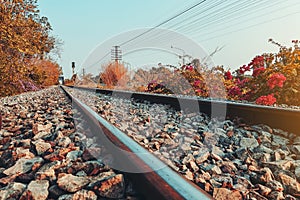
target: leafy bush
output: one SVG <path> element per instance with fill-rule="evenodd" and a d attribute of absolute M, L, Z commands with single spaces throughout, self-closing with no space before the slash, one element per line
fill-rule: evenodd
<path fill-rule="evenodd" d="M 104 72 L 100 73 L 100 79 L 101 79 L 103 83 L 105 83 L 107 87 L 112 88 L 110 87 L 116 86 L 125 87 L 128 81 L 129 81 L 129 77 L 127 71 L 127 70 L 123 64 L 117 62 L 113 62 L 103 66 L 103 71 Z"/>
<path fill-rule="evenodd" d="M 299 40 L 293 40 L 292 42 L 295 46 L 288 48 L 270 39 L 269 41 L 279 47 L 279 52 L 259 55 L 254 58 L 248 65 L 244 65 L 234 72 L 235 76 L 230 80 L 228 94 L 228 99 L 233 99 L 253 101 L 260 104 L 268 105 L 277 103 L 279 104 L 296 105 L 300 105 L 300 82 L 299 78 L 300 70 L 300 57 Z M 250 73 L 252 75 L 246 75 L 246 72 Z"/>
<path fill-rule="evenodd" d="M 293 47 L 288 48 L 270 39 L 269 41 L 279 47 L 279 53 L 267 53 L 254 57 L 249 64 L 241 66 L 240 68 L 232 72 L 223 68 L 223 66 L 214 67 L 213 69 L 208 69 L 205 64 L 197 67 L 190 64 L 175 69 L 173 72 L 164 70 L 169 73 L 161 73 L 162 79 L 156 79 L 148 83 L 146 91 L 149 92 L 168 93 L 196 95 L 204 97 L 213 97 L 224 98 L 232 100 L 245 100 L 257 103 L 263 105 L 285 104 L 290 105 L 300 105 L 300 50 L 298 40 L 292 40 Z M 183 83 L 189 83 L 183 87 Z"/>

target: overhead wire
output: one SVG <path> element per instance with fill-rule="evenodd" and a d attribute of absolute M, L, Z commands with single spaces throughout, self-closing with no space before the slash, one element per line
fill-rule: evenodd
<path fill-rule="evenodd" d="M 260 17 L 263 16 L 269 15 L 275 12 L 277 10 L 271 10 L 271 12 L 265 12 L 261 15 L 260 16 Z M 198 30 L 203 30 L 205 26 L 200 26 Z M 290 5 L 283 8 L 287 8 L 296 5 L 294 4 L 292 5 Z M 168 37 L 164 39 L 166 40 L 164 41 L 170 41 L 170 38 Z M 255 25 L 251 25 L 252 26 L 247 26 L 244 28 L 250 28 Z M 253 18 L 252 18 L 246 21 L 252 20 L 251 19 L 258 18 L 258 16 L 257 16 Z M 217 30 L 221 31 L 224 30 L 222 29 L 224 28 L 221 28 Z M 211 36 L 212 32 L 211 32 L 208 34 L 205 35 L 209 35 Z M 160 43 L 161 45 L 163 37 L 161 38 Z M 232 24 L 231 26 L 228 26 L 228 28 L 232 28 Z M 278 8 L 280 9 L 276 9 L 278 10 L 282 9 L 282 7 Z M 223 34 L 219 34 L 220 38 Z M 188 33 L 183 31 L 183 33 L 187 34 Z M 260 25 L 260 24 L 259 22 L 256 26 Z M 212 38 L 216 38 L 218 37 L 209 37 Z M 239 19 L 237 16 L 235 19 Z M 238 25 L 242 23 L 236 24 L 234 25 Z M 175 40 L 178 38 L 172 38 Z M 228 21 L 232 21 L 234 20 L 230 20 Z M 230 32 L 234 32 L 236 31 L 232 31 Z M 224 25 L 226 22 L 225 20 Z M 263 10 L 261 9 L 260 9 L 258 10 Z M 245 22 L 244 20 L 243 23 Z M 284 2 L 283 0 L 282 2 Z M 267 23 L 266 21 L 265 23 Z M 204 35 L 203 33 L 202 35 Z M 204 41 L 203 39 L 202 41 Z"/>
<path fill-rule="evenodd" d="M 266 20 L 262 22 L 251 25 L 248 26 L 243 28 L 232 31 L 217 35 L 218 36 L 211 37 L 204 40 L 206 41 L 220 37 L 226 35 L 240 31 L 244 30 L 260 25 L 265 24 L 272 21 L 285 18 L 292 15 L 299 14 L 300 12 L 300 11 L 296 11 L 296 12 L 291 13 L 281 16 L 273 18 L 269 20 Z"/>
<path fill-rule="evenodd" d="M 178 17 L 194 8 L 195 8 L 205 2 L 207 0 L 203 0 L 201 1 L 179 13 L 172 17 L 164 21 L 144 32 L 120 44 L 117 46 L 122 46 L 140 37 L 157 28 L 167 23 L 172 20 L 176 19 Z"/>
<path fill-rule="evenodd" d="M 245 12 L 249 10 L 245 10 L 246 8 L 251 10 L 249 11 L 251 11 L 255 10 L 251 8 L 256 7 L 257 7 L 261 8 L 257 10 L 261 10 L 265 8 L 267 6 L 263 7 L 260 7 L 263 5 L 261 1 L 252 1 L 252 3 L 247 5 L 248 4 L 244 4 L 245 5 L 241 8 L 240 9 L 235 6 L 236 7 L 233 7 L 238 9 L 237 11 L 235 10 L 230 13 L 227 13 L 227 16 L 232 16 L 234 13 L 238 11 L 241 12 L 243 11 L 244 12 L 249 14 L 249 12 Z M 155 38 L 151 40 L 157 41 L 160 45 L 163 41 L 162 36 L 157 36 Z M 171 39 L 169 35 L 168 34 L 164 40 L 169 42 Z M 266 13 L 266 12 L 263 14 L 259 16 L 263 16 L 269 14 L 274 12 L 272 12 Z M 274 2 L 272 5 L 268 4 L 269 7 L 275 5 Z M 232 18 L 228 21 L 234 21 Z M 210 25 L 208 24 L 210 23 L 206 24 L 204 25 L 206 26 Z M 225 15 L 223 15 L 223 17 L 221 19 L 225 17 Z M 239 18 L 237 17 L 233 18 L 235 19 Z M 238 4 L 241 5 L 243 5 L 242 4 Z M 174 26 L 174 25 L 172 26 L 173 28 Z M 170 27 L 170 26 L 168 27 L 169 29 Z M 288 7 L 290 6 L 285 6 Z M 222 12 L 225 13 L 227 12 Z M 211 21 L 210 24 L 212 23 Z M 159 39 L 157 38 L 158 37 L 159 37 Z M 263 3 L 265 3 L 264 1 Z M 256 9 L 255 11 L 257 11 Z M 215 14 L 214 16 L 216 16 Z M 259 25 L 258 23 L 257 25 Z M 202 27 L 204 27 L 203 25 Z M 229 25 L 228 27 L 230 27 Z M 246 28 L 248 28 L 247 26 Z M 221 34 L 220 36 L 222 36 Z M 276 3 L 277 5 L 277 2 Z M 225 22 L 226 24 L 226 21 Z"/>
<path fill-rule="evenodd" d="M 207 0 L 203 0 L 174 15 L 155 26 L 119 44 L 119 46 L 126 47 L 136 47 L 147 42 L 162 44 L 178 39 L 178 36 L 171 34 L 171 35 L 167 32 L 158 30 L 158 28 L 165 28 L 177 32 L 185 34 L 190 34 L 195 33 L 194 36 L 200 36 L 205 35 L 210 36 L 205 41 L 213 39 L 228 34 L 247 29 L 256 26 L 284 17 L 284 16 L 277 17 L 270 20 L 266 20 L 263 22 L 254 24 L 241 28 L 237 28 L 238 26 L 256 18 L 270 15 L 279 10 L 279 9 L 274 10 L 270 9 L 279 4 L 287 1 L 275 1 L 269 2 L 265 0 L 237 1 L 226 3 L 224 1 L 204 2 Z M 215 32 L 221 31 L 235 26 L 235 30 L 213 36 Z M 92 66 L 100 62 L 110 54 L 110 52 L 102 57 L 90 66 Z M 211 30 L 211 26 L 216 27 L 219 24 L 221 28 L 217 27 L 216 31 L 205 32 L 205 30 Z M 259 13 L 261 11 L 265 11 L 263 14 L 257 15 L 249 19 L 250 15 Z M 200 6 L 202 3 L 202 7 L 198 9 L 192 9 Z M 224 24 L 229 24 L 229 26 L 224 27 Z M 284 7 L 285 8 L 291 7 L 292 5 Z M 291 14 L 285 15 L 290 16 Z M 233 22 L 234 24 L 229 23 Z"/>
<path fill-rule="evenodd" d="M 196 15 L 194 15 L 190 18 L 197 16 L 197 15 L 206 13 L 208 11 L 212 11 L 204 16 L 202 15 L 199 16 L 204 19 L 208 18 L 207 23 L 213 20 L 215 19 L 210 16 L 215 13 L 216 13 L 220 14 L 219 15 L 223 13 L 226 14 L 224 11 L 225 10 L 224 7 L 226 7 L 227 8 L 226 12 L 228 10 L 228 5 L 226 5 L 222 7 L 218 8 L 218 10 L 212 9 L 216 7 L 213 6 L 217 6 L 221 5 L 218 1 L 217 4 L 213 4 L 209 7 L 206 9 L 201 10 L 196 13 Z M 158 41 L 158 43 L 162 43 L 161 41 L 164 36 L 164 35 L 168 35 L 166 36 L 166 40 L 170 41 L 171 38 L 170 37 L 167 32 L 166 34 L 159 34 L 155 35 L 153 38 L 149 37 L 144 39 L 147 40 L 153 39 L 151 41 Z M 168 29 L 173 30 L 178 32 L 179 28 L 175 26 L 181 23 L 178 22 L 177 23 L 166 27 Z M 235 10 L 228 14 L 232 14 L 236 12 L 236 11 L 247 10 L 243 9 L 249 7 L 249 5 L 245 5 L 247 6 L 241 7 L 234 6 L 237 7 Z M 187 23 L 185 23 L 180 27 L 185 27 L 186 29 L 190 29 L 190 27 L 185 24 Z M 236 1 L 230 4 L 229 5 L 232 5 L 237 2 L 241 2 L 241 1 Z M 259 5 L 257 4 L 253 4 L 252 2 L 252 7 L 257 6 Z M 262 2 L 260 1 L 256 1 L 256 3 Z M 181 33 L 185 33 L 184 29 Z M 250 1 L 246 1 L 246 3 L 249 2 Z M 222 10 L 223 10 L 221 13 L 219 12 Z M 222 1 L 223 3 L 226 1 Z M 245 2 L 242 1 L 243 4 Z M 216 16 L 218 15 L 214 15 L 212 16 Z M 227 15 L 223 15 L 223 17 L 225 16 Z M 196 20 L 198 21 L 198 17 Z M 240 3 L 239 5 L 241 5 Z"/>
<path fill-rule="evenodd" d="M 143 38 L 143 40 L 146 40 L 150 38 L 150 39 L 154 38 L 149 34 L 151 34 L 150 32 L 147 36 L 147 38 Z M 195 13 L 199 14 L 199 11 L 197 10 L 190 10 L 189 12 Z M 200 8 L 207 8 L 211 3 L 210 1 L 208 5 L 204 4 L 201 6 L 205 6 Z M 187 16 L 181 21 L 187 20 L 188 17 L 189 19 L 189 15 Z M 180 16 L 183 17 L 185 16 L 183 15 L 187 15 L 189 13 L 184 13 Z M 158 36 L 157 35 L 156 33 L 152 33 L 155 34 L 154 37 Z M 140 42 L 142 41 L 137 41 L 135 44 L 139 43 Z M 214 6 L 215 6 L 215 4 L 209 8 L 210 9 Z M 182 10 L 181 13 L 183 12 Z M 152 29 L 151 31 L 153 31 Z M 223 1 L 224 3 L 224 0 Z"/>
<path fill-rule="evenodd" d="M 231 15 L 236 14 L 234 13 L 244 11 L 244 12 L 248 11 L 244 9 L 248 8 L 248 9 L 252 8 L 248 6 L 250 6 L 255 7 L 253 6 L 257 6 L 260 4 L 254 4 L 252 3 L 251 5 L 247 5 L 243 7 L 237 8 L 229 13 L 225 13 L 224 11 L 224 7 L 219 8 L 217 11 L 217 12 L 219 15 L 223 13 L 222 18 L 220 16 L 214 15 L 211 18 L 211 14 L 215 14 L 216 10 L 212 10 L 212 11 L 213 12 L 209 13 L 203 17 L 201 14 L 200 18 L 201 18 L 204 20 L 206 20 L 206 22 L 201 24 L 200 26 L 197 26 L 194 24 L 191 25 L 190 23 L 186 24 L 186 23 L 179 27 L 172 26 L 168 26 L 167 29 L 169 29 L 186 34 L 188 33 L 184 30 L 188 30 L 192 29 L 201 30 L 208 26 L 213 21 L 219 20 Z M 195 19 L 197 20 L 193 20 L 199 22 L 199 18 Z M 213 18 L 214 16 L 218 17 L 217 19 Z M 256 3 L 260 2 L 262 1 L 256 1 Z M 241 2 L 243 3 L 245 2 L 239 1 L 237 2 Z M 226 23 L 226 21 L 223 21 L 223 23 Z M 220 10 L 223 10 L 221 13 Z M 209 20 L 205 19 L 208 18 Z M 186 29 L 181 29 L 184 28 Z M 246 2 L 248 2 L 247 0 Z M 227 8 L 227 5 L 226 6 Z"/>
<path fill-rule="evenodd" d="M 160 23 L 152 28 L 126 41 L 125 41 L 118 45 L 118 46 L 122 46 L 129 43 L 138 38 L 159 27 L 169 22 L 170 21 L 175 19 L 185 13 L 200 5 L 206 1 L 207 0 L 203 0 L 195 4 L 181 12 Z M 109 52 L 106 54 L 91 65 L 88 66 L 87 68 L 88 68 L 97 64 L 110 54 L 110 52 Z"/>
<path fill-rule="evenodd" d="M 285 0 L 281 1 L 278 2 L 274 1 L 273 0 L 273 4 L 267 4 L 264 6 L 259 6 L 259 8 L 254 10 L 251 9 L 250 11 L 244 12 L 244 14 L 238 15 L 236 17 L 230 18 L 229 19 L 225 21 L 220 21 L 224 18 L 214 22 L 219 22 L 223 24 L 229 23 L 230 22 L 234 22 L 232 21 L 243 19 L 242 23 L 243 22 L 244 23 L 250 20 L 252 20 L 256 18 L 268 15 L 275 14 L 272 12 L 275 12 L 279 9 L 273 10 L 269 10 L 269 12 L 264 12 L 263 14 L 257 15 L 261 9 L 262 11 L 266 11 L 265 9 L 269 7 L 274 5 L 278 5 L 278 3 L 285 2 Z M 198 27 L 201 28 L 203 31 L 204 29 L 204 28 L 209 26 L 213 24 L 215 28 L 216 26 L 217 28 L 216 24 L 211 23 L 207 23 L 200 26 Z M 188 32 L 184 32 L 187 33 L 189 33 L 195 30 L 193 29 L 189 29 Z M 242 17 L 251 17 L 251 19 L 247 20 L 243 20 L 246 19 Z M 254 14 L 252 13 L 256 14 L 256 16 L 252 17 L 251 14 Z M 238 25 L 238 23 L 237 23 L 233 25 Z M 210 31 L 208 34 L 211 33 Z M 282 9 L 282 8 L 283 7 L 279 8 Z M 291 6 L 286 6 L 289 7 Z"/>

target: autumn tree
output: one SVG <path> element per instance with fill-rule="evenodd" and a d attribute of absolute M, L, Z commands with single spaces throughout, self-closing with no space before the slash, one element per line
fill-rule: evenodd
<path fill-rule="evenodd" d="M 0 0 L 0 71 L 0 96 L 11 95 L 24 91 L 33 89 L 37 89 L 36 79 L 39 75 L 34 73 L 37 71 L 33 61 L 33 59 L 38 59 L 43 60 L 46 56 L 55 46 L 55 38 L 50 36 L 51 27 L 46 17 L 41 17 L 37 8 L 37 0 Z"/>
<path fill-rule="evenodd" d="M 102 66 L 103 70 L 104 71 L 100 74 L 100 78 L 106 85 L 108 87 L 118 86 L 125 87 L 130 78 L 127 72 L 128 72 L 126 68 L 122 63 L 117 62 L 113 62 Z"/>
<path fill-rule="evenodd" d="M 58 79 L 61 73 L 62 73 L 61 70 L 60 66 L 56 63 L 52 61 L 46 59 L 40 60 L 42 59 L 34 59 L 32 65 L 32 70 L 30 74 L 29 72 L 29 78 L 30 78 L 37 83 L 42 86 L 49 86 L 53 85 L 58 84 Z"/>

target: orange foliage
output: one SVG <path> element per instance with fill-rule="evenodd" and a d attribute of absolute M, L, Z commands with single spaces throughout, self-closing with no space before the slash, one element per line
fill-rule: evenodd
<path fill-rule="evenodd" d="M 112 62 L 114 63 L 109 63 L 108 65 L 101 67 L 105 70 L 100 74 L 100 79 L 108 86 L 106 87 L 118 86 L 122 86 L 124 87 L 127 83 L 129 79 L 129 77 L 127 73 L 127 70 L 123 64 L 116 62 Z"/>
<path fill-rule="evenodd" d="M 36 70 L 36 73 L 40 76 L 39 83 L 43 86 L 49 86 L 53 85 L 58 84 L 58 79 L 61 72 L 60 68 L 58 64 L 50 61 L 48 60 L 40 60 L 36 62 L 34 66 Z"/>
<path fill-rule="evenodd" d="M 38 90 L 42 84 L 49 85 L 54 83 L 54 78 L 57 72 L 53 69 L 58 67 L 56 66 L 51 66 L 49 70 L 50 61 L 45 61 L 44 64 L 47 63 L 45 70 L 33 65 L 33 61 L 40 59 L 45 59 L 55 47 L 55 38 L 50 36 L 51 27 L 46 17 L 40 16 L 36 0 L 12 0 L 10 1 L 1 1 L 0 8 L 0 88 L 0 96 L 12 95 L 27 91 Z"/>

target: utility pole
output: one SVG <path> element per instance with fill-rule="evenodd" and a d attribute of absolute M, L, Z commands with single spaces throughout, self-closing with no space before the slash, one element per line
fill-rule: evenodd
<path fill-rule="evenodd" d="M 179 59 L 181 57 L 182 59 L 182 66 L 186 65 L 185 64 L 184 55 L 185 57 L 185 51 L 183 49 L 172 46 L 170 47 L 176 49 L 183 51 L 182 52 L 182 56 L 180 56 L 179 55 Z"/>
<path fill-rule="evenodd" d="M 113 46 L 113 49 L 111 51 L 111 59 L 112 61 L 119 62 L 121 59 L 122 61 L 122 51 L 120 50 L 120 46 Z"/>
<path fill-rule="evenodd" d="M 191 56 L 187 55 L 183 49 L 176 47 L 172 46 L 170 47 L 181 51 L 182 51 L 182 56 L 180 56 L 178 57 L 182 59 L 182 66 L 186 65 L 185 64 L 185 57 L 187 57 L 191 58 Z"/>

